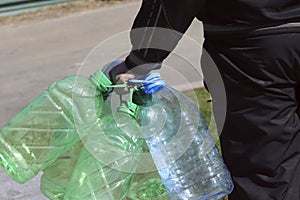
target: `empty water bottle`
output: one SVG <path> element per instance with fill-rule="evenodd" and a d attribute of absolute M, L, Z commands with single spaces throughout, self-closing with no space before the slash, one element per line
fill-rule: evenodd
<path fill-rule="evenodd" d="M 11 178 L 19 183 L 23 183 L 29 180 L 38 174 L 38 172 L 44 169 L 51 164 L 80 140 L 75 124 L 86 124 L 86 129 L 97 120 L 102 111 L 103 95 L 107 90 L 107 86 L 111 84 L 107 77 L 100 71 L 98 71 L 88 78 L 81 76 L 69 76 L 62 80 L 55 82 L 45 91 L 30 103 L 22 110 L 9 122 L 0 130 L 0 164 Z"/>
<path fill-rule="evenodd" d="M 61 156 L 52 164 L 44 170 L 40 180 L 40 189 L 43 194 L 51 200 L 63 200 L 73 172 L 76 163 L 83 145 L 81 141 L 80 141 L 75 145 L 71 148 L 71 149 Z"/>
<path fill-rule="evenodd" d="M 140 106 L 140 113 L 138 118 L 140 118 L 145 139 L 157 168 L 170 197 L 171 200 L 178 200 L 220 199 L 232 192 L 233 186 L 230 174 L 226 167 L 211 135 L 200 111 L 195 103 L 182 93 L 166 85 L 162 89 L 152 95 L 152 98 L 147 98 L 147 105 Z M 146 94 L 154 93 L 149 90 Z"/>
<path fill-rule="evenodd" d="M 136 169 L 138 160 L 142 151 L 142 147 L 143 141 L 139 139 L 141 136 L 141 130 L 134 118 L 132 117 L 133 113 L 123 102 L 116 113 L 107 114 L 101 118 L 97 127 L 93 127 L 92 134 L 86 137 L 82 151 L 74 169 L 74 171 L 64 199 L 67 200 L 120 200 L 125 199 L 127 194 Z"/>

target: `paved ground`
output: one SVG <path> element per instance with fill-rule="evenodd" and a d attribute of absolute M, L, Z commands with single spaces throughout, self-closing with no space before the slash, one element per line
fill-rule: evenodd
<path fill-rule="evenodd" d="M 101 67 L 110 60 L 124 56 L 130 47 L 127 33 L 138 10 L 140 1 L 131 2 L 79 13 L 55 19 L 32 23 L 16 27 L 6 27 L 0 29 L 0 36 L 1 40 L 0 47 L 0 64 L 1 68 L 0 75 L 0 128 L 6 123 L 25 105 L 49 86 L 50 83 L 69 75 L 78 73 L 86 75 Z M 191 61 L 194 65 L 198 65 L 201 51 L 202 37 L 202 31 L 200 22 L 195 22 L 188 32 L 189 37 L 185 38 L 177 49 L 176 55 L 166 61 L 166 64 L 175 68 L 165 67 L 161 72 L 171 86 L 175 86 L 179 89 L 187 89 L 201 84 L 201 78 L 197 70 L 192 67 L 187 67 Z M 20 185 L 15 183 L 0 169 L 0 200 L 13 200 L 18 199 L 27 200 L 42 200 L 46 198 L 41 195 L 39 189 L 39 176 L 26 184 Z M 87 56 L 98 45 L 97 49 L 91 53 L 87 64 L 91 59 L 94 63 L 90 67 L 80 68 L 81 64 Z M 93 55 L 97 55 L 99 59 L 94 59 Z"/>

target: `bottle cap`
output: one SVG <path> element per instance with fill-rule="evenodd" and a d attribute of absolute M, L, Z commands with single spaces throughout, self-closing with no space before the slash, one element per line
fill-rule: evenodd
<path fill-rule="evenodd" d="M 112 83 L 106 75 L 100 70 L 99 70 L 90 76 L 92 81 L 93 81 L 94 85 L 95 83 L 99 89 L 103 92 L 107 92 L 109 89 L 109 88 L 112 84 Z"/>
<path fill-rule="evenodd" d="M 149 73 L 145 78 L 145 83 L 143 84 L 144 90 L 146 94 L 153 94 L 157 92 L 162 89 L 165 85 L 165 82 L 161 77 L 159 73 Z"/>

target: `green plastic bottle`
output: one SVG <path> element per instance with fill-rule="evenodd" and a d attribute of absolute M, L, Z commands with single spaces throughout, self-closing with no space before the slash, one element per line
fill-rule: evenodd
<path fill-rule="evenodd" d="M 94 134 L 88 136 L 84 143 L 84 147 L 81 152 L 77 162 L 68 188 L 64 200 L 121 200 L 125 199 L 136 170 L 138 161 L 142 152 L 142 148 L 143 142 L 140 138 L 141 134 L 141 129 L 133 117 L 133 112 L 128 108 L 126 104 L 122 103 L 122 104 L 115 113 L 107 114 L 101 118 L 97 132 L 95 126 L 93 129 Z"/>
<path fill-rule="evenodd" d="M 81 141 L 80 141 L 68 151 L 57 159 L 55 162 L 44 170 L 40 180 L 40 189 L 43 195 L 47 197 L 51 200 L 63 200 L 64 198 L 65 193 L 70 181 L 76 163 L 83 145 Z"/>
<path fill-rule="evenodd" d="M 4 169 L 8 175 L 18 183 L 24 183 L 37 175 L 42 170 L 52 164 L 55 160 L 66 152 L 80 140 L 77 130 L 77 126 L 81 124 L 86 124 L 85 129 L 97 121 L 102 109 L 103 99 L 103 93 L 107 92 L 107 88 L 111 83 L 101 71 L 98 71 L 88 78 L 81 76 L 69 76 L 62 80 L 52 83 L 50 87 L 31 102 L 0 130 L 0 164 Z"/>
<path fill-rule="evenodd" d="M 127 195 L 127 198 L 131 200 L 167 200 L 171 199 L 169 197 L 166 189 L 155 166 L 153 159 L 146 155 L 150 155 L 145 142 L 143 154 L 144 159 L 141 159 L 138 165 L 138 173 L 136 173 L 131 184 L 129 191 Z"/>
<path fill-rule="evenodd" d="M 169 197 L 167 192 L 157 171 L 153 171 L 153 172 L 144 173 L 140 173 L 136 174 L 132 182 L 127 198 L 131 200 L 169 200 Z"/>

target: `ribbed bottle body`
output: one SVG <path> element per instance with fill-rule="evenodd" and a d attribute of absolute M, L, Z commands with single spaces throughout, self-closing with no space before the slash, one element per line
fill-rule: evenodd
<path fill-rule="evenodd" d="M 114 114 L 106 114 L 99 122 L 98 128 L 94 127 L 93 130 L 99 130 L 88 136 L 84 142 L 84 147 L 81 152 L 75 167 L 69 187 L 65 196 L 65 200 L 120 200 L 125 199 L 135 172 L 140 155 L 142 151 L 142 141 L 136 136 L 140 135 L 140 128 L 134 119 L 126 113 L 118 113 Z"/>
<path fill-rule="evenodd" d="M 75 120 L 78 123 L 85 121 L 91 122 L 96 119 L 96 115 L 101 113 L 101 107 L 103 100 L 101 92 L 97 88 L 88 78 L 80 76 L 70 76 L 62 80 L 55 82 L 45 91 L 38 96 L 23 109 L 9 122 L 1 129 L 0 138 L 0 162 L 2 166 L 11 178 L 13 178 L 16 182 L 23 183 L 29 180 L 38 174 L 38 172 L 44 169 L 55 161 L 59 157 L 67 151 L 80 140 L 75 124 Z"/>
<path fill-rule="evenodd" d="M 215 142 L 211 136 L 203 117 L 196 104 L 186 96 L 180 92 L 167 86 L 155 94 L 151 104 L 141 109 L 140 119 L 142 120 L 143 130 L 146 134 L 145 139 L 157 168 L 171 199 L 174 200 L 219 199 L 227 195 L 232 191 L 233 187 L 230 175 L 216 146 Z"/>
<path fill-rule="evenodd" d="M 61 156 L 52 164 L 44 170 L 43 171 L 43 175 L 41 176 L 40 185 L 41 192 L 47 197 L 51 200 L 63 200 L 73 172 L 76 163 L 83 145 L 81 141 L 80 141 L 76 144 L 68 151 Z"/>

